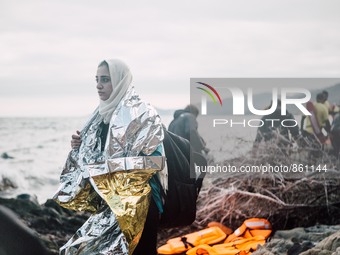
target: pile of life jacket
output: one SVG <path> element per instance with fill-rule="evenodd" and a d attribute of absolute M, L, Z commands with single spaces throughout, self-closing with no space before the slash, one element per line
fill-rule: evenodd
<path fill-rule="evenodd" d="M 208 228 L 179 237 L 168 240 L 166 244 L 158 248 L 158 254 L 178 254 L 186 252 L 187 255 L 247 255 L 256 250 L 258 245 L 264 245 L 267 239 L 273 231 L 270 223 L 268 220 L 260 218 L 251 218 L 244 221 L 242 225 L 233 232 L 231 229 L 217 222 L 212 222 L 208 224 Z"/>

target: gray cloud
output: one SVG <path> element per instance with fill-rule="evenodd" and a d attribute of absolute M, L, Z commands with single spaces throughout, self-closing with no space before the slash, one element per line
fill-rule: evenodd
<path fill-rule="evenodd" d="M 338 31 L 340 19 L 338 13 L 340 1 L 274 1 L 270 0 L 212 1 L 96 1 L 48 1 L 1 1 L 0 6 L 0 92 L 0 98 L 17 96 L 52 97 L 76 96 L 95 97 L 94 78 L 97 63 L 103 58 L 116 57 L 123 59 L 130 65 L 134 75 L 134 83 L 138 90 L 161 108 L 176 107 L 187 104 L 189 97 L 189 77 L 336 77 L 340 75 L 340 35 Z M 168 105 L 171 100 L 158 100 L 171 96 L 177 99 Z M 0 115 L 4 114 L 4 110 L 0 110 Z"/>

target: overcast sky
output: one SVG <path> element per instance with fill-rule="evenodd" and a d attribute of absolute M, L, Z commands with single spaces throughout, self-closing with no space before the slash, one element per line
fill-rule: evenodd
<path fill-rule="evenodd" d="M 32 1 L 0 0 L 0 116 L 41 116 L 86 115 L 93 111 L 98 102 L 95 86 L 95 76 L 97 64 L 104 58 L 121 58 L 129 65 L 133 74 L 135 88 L 145 100 L 160 108 L 173 108 L 184 107 L 189 101 L 190 77 L 340 77 L 340 1 L 284 0 L 260 0 L 164 1 L 126 1 L 52 0 Z"/>

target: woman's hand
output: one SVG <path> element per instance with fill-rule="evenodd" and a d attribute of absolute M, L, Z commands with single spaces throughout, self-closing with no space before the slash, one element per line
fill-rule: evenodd
<path fill-rule="evenodd" d="M 72 149 L 78 149 L 80 146 L 82 142 L 81 138 L 80 137 L 80 131 L 77 130 L 76 133 L 78 134 L 74 134 L 72 135 L 71 146 Z"/>

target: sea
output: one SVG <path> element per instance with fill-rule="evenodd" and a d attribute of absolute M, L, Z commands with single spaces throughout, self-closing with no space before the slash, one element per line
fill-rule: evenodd
<path fill-rule="evenodd" d="M 16 118 L 0 118 L 0 188 L 1 186 L 1 181 L 7 180 L 11 183 L 10 187 L 0 192 L 0 197 L 15 197 L 16 195 L 26 193 L 31 195 L 35 195 L 40 203 L 44 203 L 47 199 L 52 198 L 59 185 L 59 177 L 68 154 L 71 148 L 70 145 L 71 136 L 76 130 L 80 130 L 86 121 L 88 117 L 59 117 L 37 118 Z M 217 162 L 241 156 L 251 149 L 256 133 L 256 128 L 233 128 L 223 127 L 222 131 L 216 132 L 212 131 L 211 125 L 202 125 L 198 128 L 210 150 L 209 155 Z M 172 114 L 161 116 L 163 122 L 167 127 L 173 118 Z"/>

